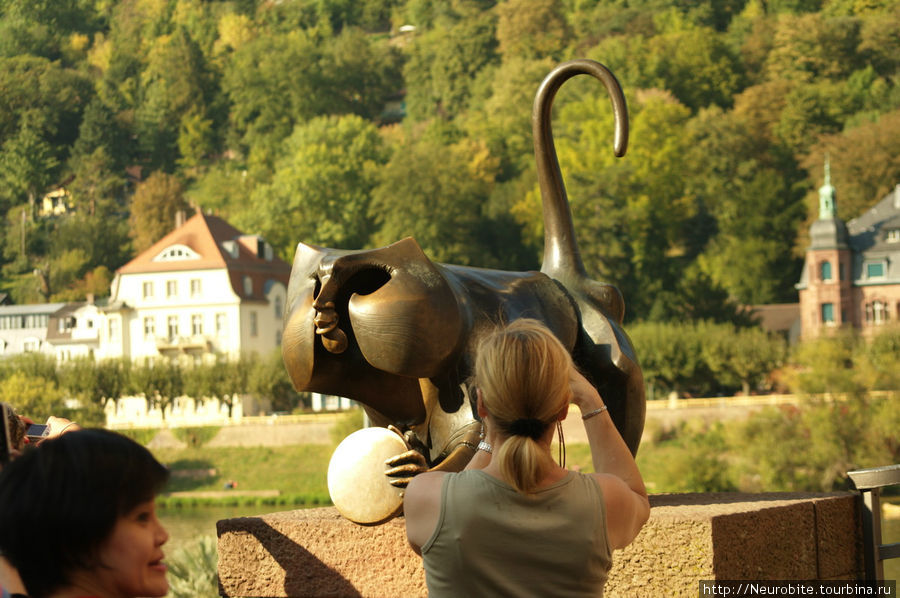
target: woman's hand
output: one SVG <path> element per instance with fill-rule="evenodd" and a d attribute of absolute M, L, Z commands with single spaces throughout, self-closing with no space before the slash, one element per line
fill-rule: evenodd
<path fill-rule="evenodd" d="M 50 430 L 47 436 L 49 438 L 56 437 L 64 433 L 81 429 L 79 425 L 65 418 L 51 416 L 46 420 Z"/>
<path fill-rule="evenodd" d="M 574 404 L 584 413 L 594 410 L 600 407 L 604 404 L 597 390 L 574 366 L 570 371 L 569 381 L 573 395 L 571 401 Z"/>

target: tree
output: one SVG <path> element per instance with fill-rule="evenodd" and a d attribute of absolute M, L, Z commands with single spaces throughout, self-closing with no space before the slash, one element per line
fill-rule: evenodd
<path fill-rule="evenodd" d="M 735 329 L 729 326 L 707 326 L 703 327 L 704 341 L 702 345 L 703 356 L 713 376 L 723 382 L 733 381 L 739 383 L 745 396 L 758 389 L 765 377 L 782 364 L 786 354 L 786 345 L 782 338 L 771 336 L 760 328 L 749 328 Z"/>
<path fill-rule="evenodd" d="M 88 154 L 77 154 L 70 160 L 69 165 L 73 178 L 66 188 L 78 210 L 88 216 L 117 217 L 119 212 L 123 212 L 122 205 L 124 199 L 126 182 L 122 171 L 117 169 L 117 160 L 109 155 L 109 150 L 104 146 L 99 146 Z"/>
<path fill-rule="evenodd" d="M 655 63 L 655 72 L 663 87 L 669 90 L 686 106 L 695 111 L 702 107 L 713 104 L 725 107 L 730 105 L 734 94 L 741 89 L 743 76 L 739 63 L 721 34 L 710 28 L 695 27 L 654 37 L 648 46 Z"/>
<path fill-rule="evenodd" d="M 284 364 L 280 350 L 277 349 L 260 360 L 248 373 L 248 391 L 263 399 L 267 400 L 272 411 L 281 411 L 292 412 L 300 403 L 300 395 L 295 391 Z"/>
<path fill-rule="evenodd" d="M 166 411 L 170 409 L 173 401 L 184 393 L 184 386 L 183 369 L 175 362 L 162 359 L 154 362 L 147 360 L 140 364 L 133 364 L 129 384 L 130 389 L 137 394 L 144 394 L 148 407 L 158 407 L 164 420 L 166 416 Z"/>
<path fill-rule="evenodd" d="M 863 65 L 856 50 L 859 45 L 859 29 L 860 23 L 858 19 L 827 19 L 818 13 L 797 15 L 781 15 L 778 19 L 772 51 L 768 55 L 766 69 L 769 80 L 785 79 L 808 84 L 817 79 L 840 80 Z"/>
<path fill-rule="evenodd" d="M 497 63 L 496 42 L 493 17 L 488 14 L 479 14 L 454 23 L 446 22 L 442 26 L 417 36 L 410 50 L 409 60 L 404 67 L 403 73 L 407 88 L 406 98 L 408 117 L 414 121 L 422 121 L 434 117 L 449 120 L 464 112 L 468 107 L 473 94 L 473 83 L 481 72 Z"/>
<path fill-rule="evenodd" d="M 103 171 L 121 172 L 129 162 L 130 157 L 134 152 L 127 137 L 127 132 L 116 118 L 114 112 L 98 97 L 94 97 L 86 107 L 78 131 L 78 136 L 72 148 L 72 155 L 70 160 L 76 163 L 93 160 L 100 160 L 97 156 L 101 156 L 104 163 Z"/>
<path fill-rule="evenodd" d="M 92 214 L 77 211 L 60 218 L 50 242 L 50 255 L 58 256 L 68 251 L 80 251 L 84 257 L 83 270 L 76 275 L 81 278 L 87 271 L 103 266 L 115 269 L 127 262 L 130 257 L 127 221 L 120 215 L 113 213 L 108 208 Z"/>
<path fill-rule="evenodd" d="M 510 180 L 533 167 L 534 159 L 531 123 L 531 111 L 535 94 L 541 81 L 555 66 L 551 58 L 528 60 L 514 56 L 504 60 L 503 66 L 497 70 L 491 79 L 490 92 L 486 100 L 468 111 L 461 126 L 469 137 L 486 143 L 492 155 L 500 158 L 500 169 L 499 180 Z"/>
<path fill-rule="evenodd" d="M 79 33 L 90 34 L 97 30 L 100 24 L 98 16 L 93 9 L 92 3 L 79 2 L 75 0 L 61 0 L 57 2 L 50 2 L 42 0 L 5 0 L 0 7 L 0 56 L 31 55 L 45 57 L 52 60 L 65 59 L 72 59 L 67 50 L 71 49 L 71 42 Z"/>
<path fill-rule="evenodd" d="M 34 126 L 25 123 L 16 135 L 7 139 L 0 148 L 0 180 L 5 188 L 5 192 L 15 204 L 21 198 L 27 199 L 28 207 L 28 219 L 33 220 L 35 216 L 37 199 L 57 180 L 59 162 L 53 153 L 50 146 Z"/>
<path fill-rule="evenodd" d="M 900 390 L 900 326 L 893 324 L 876 333 L 868 342 L 862 345 L 854 361 L 859 380 L 864 381 L 867 387 L 876 390 L 883 390 L 896 391 Z"/>
<path fill-rule="evenodd" d="M 0 96 L 0 145 L 25 130 L 34 133 L 51 148 L 53 157 L 60 163 L 65 161 L 70 147 L 77 137 L 82 111 L 93 95 L 90 79 L 75 70 L 62 67 L 59 63 L 34 56 L 25 55 L 0 59 L 0 88 L 3 92 Z"/>
<path fill-rule="evenodd" d="M 315 39 L 303 31 L 294 31 L 286 34 L 262 35 L 244 44 L 231 55 L 224 69 L 222 85 L 230 104 L 229 118 L 235 142 L 246 152 L 257 155 L 255 159 L 261 163 L 269 164 L 277 154 L 277 145 L 292 132 L 295 124 L 327 111 L 327 99 L 317 92 L 323 87 L 325 79 L 320 59 L 322 53 Z M 285 64 L 293 65 L 291 69 L 284 69 Z"/>
<path fill-rule="evenodd" d="M 21 303 L 48 301 L 52 293 L 51 282 L 49 278 L 49 246 L 53 228 L 51 223 L 46 220 L 28 220 L 28 206 L 22 205 L 7 211 L 3 241 L 3 253 L 7 262 L 3 266 L 3 274 L 7 282 L 7 287 L 14 301 Z"/>
<path fill-rule="evenodd" d="M 219 384 L 216 388 L 219 402 L 226 405 L 229 417 L 231 417 L 234 406 L 240 403 L 242 395 L 250 391 L 250 377 L 259 367 L 259 357 L 255 353 L 247 355 L 242 354 L 236 361 L 220 362 L 217 366 L 217 379 Z"/>
<path fill-rule="evenodd" d="M 116 406 L 118 401 L 125 393 L 128 387 L 131 364 L 130 360 L 118 359 L 107 359 L 96 361 L 91 358 L 79 358 L 64 364 L 60 369 L 60 385 L 69 395 L 89 404 L 94 404 L 104 409 L 110 401 Z"/>
<path fill-rule="evenodd" d="M 506 58 L 535 59 L 551 56 L 559 58 L 568 40 L 568 29 L 559 0 L 505 0 L 498 3 L 496 8 L 498 16 L 496 36 L 499 44 L 499 50 Z"/>
<path fill-rule="evenodd" d="M 79 200 L 84 201 L 74 212 L 50 218 L 29 219 L 30 208 L 23 205 L 8 211 L 6 220 L 4 253 L 8 262 L 3 267 L 4 274 L 13 280 L 9 290 L 17 302 L 83 299 L 88 291 L 100 295 L 108 294 L 109 268 L 116 268 L 126 261 L 129 249 L 127 224 L 117 210 L 116 199 L 103 196 L 122 184 L 118 179 L 102 172 L 100 162 L 87 159 L 78 165 L 78 172 L 84 174 L 72 188 Z M 90 165 L 98 165 L 96 170 L 89 170 Z M 100 148 L 96 153 L 102 154 L 104 150 Z M 98 286 L 107 285 L 98 292 Z"/>
<path fill-rule="evenodd" d="M 695 199 L 687 194 L 683 174 L 687 167 L 688 141 L 680 132 L 690 116 L 690 112 L 667 93 L 655 91 L 641 93 L 632 103 L 632 134 L 627 157 L 619 161 L 612 152 L 613 127 L 608 100 L 596 81 L 586 80 L 593 84 L 574 101 L 562 105 L 554 128 L 560 165 L 566 181 L 581 252 L 587 270 L 593 277 L 616 284 L 626 297 L 630 313 L 647 314 L 655 296 L 663 290 L 674 288 L 681 274 L 691 231 L 687 226 L 698 210 Z M 541 217 L 539 193 L 535 190 L 514 207 L 517 217 L 531 232 L 539 233 Z"/>
<path fill-rule="evenodd" d="M 688 192 L 696 196 L 705 213 L 712 219 L 698 229 L 700 233 L 691 244 L 692 250 L 701 254 L 695 263 L 714 285 L 724 289 L 732 300 L 745 304 L 753 304 L 792 300 L 794 283 L 799 275 L 801 262 L 793 253 L 798 227 L 803 220 L 804 206 L 794 184 L 801 177 L 790 160 L 779 159 L 779 151 L 766 131 L 765 114 L 740 112 L 726 113 L 716 109 L 701 111 L 688 125 L 689 146 L 685 176 Z"/>
<path fill-rule="evenodd" d="M 816 141 L 821 135 L 835 133 L 841 130 L 843 124 L 856 110 L 850 88 L 842 81 L 819 81 L 812 83 L 798 83 L 785 97 L 785 106 L 781 113 L 779 121 L 774 130 L 779 139 L 797 155 Z"/>
<path fill-rule="evenodd" d="M 684 391 L 703 378 L 705 364 L 702 357 L 702 338 L 694 324 L 682 323 L 640 322 L 631 326 L 628 330 L 640 363 L 645 380 L 649 387 L 649 398 L 656 398 L 655 390 L 658 388 L 675 392 Z"/>
<path fill-rule="evenodd" d="M 186 210 L 188 206 L 183 197 L 183 186 L 178 178 L 157 170 L 145 180 L 138 184 L 131 199 L 130 216 L 131 233 L 133 237 L 135 250 L 139 252 L 145 250 L 170 231 L 174 227 L 176 213 L 180 210 Z"/>
<path fill-rule="evenodd" d="M 0 378 L 7 378 L 17 372 L 29 378 L 42 378 L 50 383 L 54 386 L 58 386 L 58 381 L 56 364 L 56 360 L 53 356 L 41 353 L 30 352 L 12 356 L 8 359 L 0 360 Z"/>
<path fill-rule="evenodd" d="M 801 163 L 809 174 L 807 185 L 810 199 L 814 199 L 815 190 L 821 185 L 825 153 L 829 156 L 832 169 L 832 180 L 838 194 L 837 208 L 839 217 L 845 220 L 855 218 L 889 193 L 900 178 L 900 108 L 883 115 L 874 122 L 866 122 L 838 133 L 823 136 Z"/>
<path fill-rule="evenodd" d="M 743 305 L 732 299 L 724 288 L 715 282 L 694 262 L 684 270 L 681 278 L 675 288 L 662 290 L 656 294 L 648 312 L 642 315 L 645 320 L 664 322 L 691 321 L 706 321 L 718 323 L 726 323 L 739 328 L 757 326 L 757 320 Z"/>
<path fill-rule="evenodd" d="M 271 184 L 257 188 L 252 195 L 252 209 L 247 217 L 253 229 L 258 230 L 284 255 L 288 255 L 299 241 L 325 246 L 345 248 L 361 248 L 368 244 L 372 232 L 371 197 L 378 180 L 378 171 L 387 162 L 387 155 L 376 127 L 358 116 L 317 117 L 299 126 L 285 144 L 284 156 L 277 163 Z"/>
<path fill-rule="evenodd" d="M 0 386 L 0 401 L 11 404 L 18 413 L 25 415 L 36 421 L 42 421 L 51 416 L 58 416 L 67 414 L 63 400 L 62 394 L 53 381 L 42 377 L 32 377 L 22 372 L 15 372 L 5 378 Z"/>
<path fill-rule="evenodd" d="M 483 144 L 467 140 L 445 146 L 431 134 L 418 137 L 404 137 L 396 144 L 392 157 L 383 170 L 380 182 L 373 192 L 371 211 L 379 228 L 372 239 L 376 245 L 383 246 L 412 235 L 426 254 L 435 261 L 466 265 L 487 265 L 479 233 L 487 224 L 482 219 L 482 210 L 491 193 L 498 164 Z"/>
<path fill-rule="evenodd" d="M 323 87 L 316 92 L 327 99 L 327 114 L 354 114 L 369 120 L 374 120 L 379 117 L 388 98 L 402 90 L 404 84 L 401 72 L 401 54 L 385 42 L 377 41 L 357 28 L 344 28 L 338 35 L 326 42 L 322 62 L 325 69 Z"/>
<path fill-rule="evenodd" d="M 876 71 L 882 76 L 890 76 L 896 73 L 900 66 L 900 40 L 896 37 L 896 32 L 900 26 L 900 6 L 895 5 L 892 9 L 875 11 L 869 15 L 864 16 L 860 32 L 860 41 L 858 49 L 867 64 L 873 65 Z"/>
<path fill-rule="evenodd" d="M 140 98 L 135 114 L 136 127 L 141 150 L 148 159 L 152 168 L 172 170 L 180 149 L 184 151 L 180 158 L 189 166 L 195 166 L 202 157 L 211 152 L 214 146 L 214 139 L 205 121 L 209 119 L 207 106 L 214 92 L 213 84 L 199 47 L 183 27 L 178 27 L 172 34 L 158 37 L 150 49 L 140 80 Z"/>
<path fill-rule="evenodd" d="M 259 184 L 266 184 L 254 180 L 245 165 L 231 160 L 223 160 L 213 164 L 191 182 L 191 186 L 185 192 L 186 198 L 190 204 L 198 206 L 205 211 L 220 214 L 236 224 L 243 219 L 242 213 L 248 209 L 248 199 Z M 265 173 L 266 183 L 271 176 L 271 173 Z"/>
<path fill-rule="evenodd" d="M 644 35 L 636 33 L 631 35 L 617 34 L 608 36 L 602 39 L 586 53 L 586 57 L 602 63 L 612 70 L 625 89 L 631 90 L 638 89 L 647 89 L 657 87 L 659 82 L 656 72 L 655 56 L 650 50 L 650 40 Z"/>
<path fill-rule="evenodd" d="M 185 371 L 183 390 L 184 394 L 194 398 L 198 404 L 211 400 L 215 400 L 222 404 L 229 404 L 230 413 L 230 403 L 226 397 L 235 392 L 231 382 L 231 363 L 216 360 L 215 362 L 195 364 Z"/>
<path fill-rule="evenodd" d="M 787 380 L 792 391 L 813 394 L 832 393 L 858 393 L 865 387 L 854 376 L 854 355 L 860 340 L 858 336 L 849 332 L 842 331 L 832 336 L 822 337 L 801 343 L 795 346 L 790 356 L 791 369 L 788 373 Z"/>

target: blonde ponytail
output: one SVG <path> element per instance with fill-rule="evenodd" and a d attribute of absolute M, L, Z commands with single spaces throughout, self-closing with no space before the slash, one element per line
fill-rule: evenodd
<path fill-rule="evenodd" d="M 475 365 L 475 381 L 482 394 L 482 399 L 505 441 L 495 454 L 504 480 L 521 493 L 530 493 L 536 489 L 545 471 L 553 465 L 552 457 L 537 442 L 555 422 L 570 400 L 569 371 L 572 366 L 571 355 L 547 327 L 535 320 L 521 319 L 486 335 L 478 346 Z"/>

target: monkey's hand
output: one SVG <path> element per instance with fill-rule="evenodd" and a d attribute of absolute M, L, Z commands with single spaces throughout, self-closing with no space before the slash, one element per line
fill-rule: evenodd
<path fill-rule="evenodd" d="M 406 488 L 411 478 L 429 469 L 425 456 L 419 450 L 411 449 L 386 460 L 385 464 L 391 468 L 385 471 L 385 475 L 389 477 L 389 483 L 394 486 L 400 488 Z M 409 439 L 393 426 L 387 428 L 402 436 L 406 442 L 408 447 L 410 447 Z"/>
<path fill-rule="evenodd" d="M 424 455 L 415 450 L 410 450 L 387 460 L 386 464 L 392 468 L 385 471 L 385 475 L 390 478 L 389 483 L 394 486 L 400 488 L 406 488 L 411 478 L 423 472 L 428 471 L 428 467 Z"/>

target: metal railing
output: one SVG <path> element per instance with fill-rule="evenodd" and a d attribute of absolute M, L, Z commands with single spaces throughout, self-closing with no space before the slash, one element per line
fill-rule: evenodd
<path fill-rule="evenodd" d="M 895 558 L 900 558 L 900 543 L 882 544 L 881 515 L 880 493 L 882 488 L 890 486 L 900 485 L 900 464 L 846 472 L 856 488 L 861 494 L 863 506 L 862 513 L 862 518 L 865 570 L 865 579 L 870 580 L 884 580 L 883 560 Z"/>

